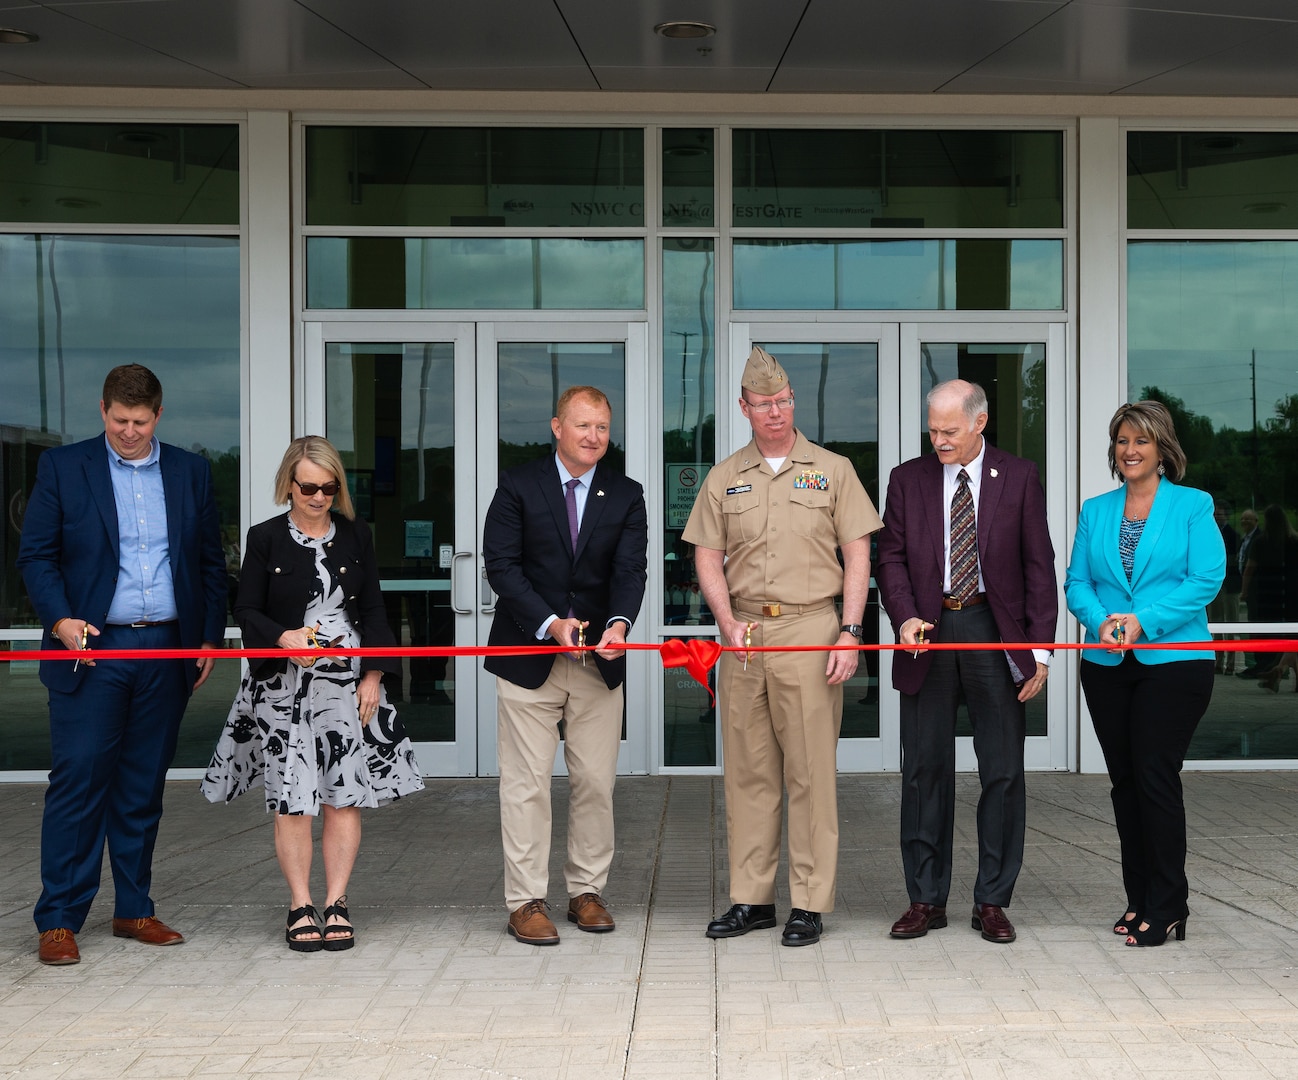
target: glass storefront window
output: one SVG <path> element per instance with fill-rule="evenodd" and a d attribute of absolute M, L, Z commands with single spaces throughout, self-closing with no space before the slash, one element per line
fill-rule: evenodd
<path fill-rule="evenodd" d="M 733 225 L 738 228 L 1059 228 L 1063 226 L 1063 133 L 1054 131 L 738 129 L 733 132 Z"/>
<path fill-rule="evenodd" d="M 72 226 L 95 223 L 181 225 L 237 225 L 239 221 L 239 131 L 236 125 L 201 125 L 138 123 L 61 123 L 12 121 L 0 123 L 0 221 L 54 223 Z"/>
<path fill-rule="evenodd" d="M 714 131 L 710 129 L 669 129 L 662 131 L 662 222 L 663 226 L 710 227 L 715 226 L 714 149 Z"/>
<path fill-rule="evenodd" d="M 1273 624 L 1272 637 L 1298 637 L 1298 425 L 1298 241 L 1140 241 L 1128 243 L 1127 383 L 1129 400 L 1154 398 L 1167 404 L 1189 463 L 1185 483 L 1211 493 L 1226 509 L 1226 524 L 1234 535 L 1236 570 L 1255 564 L 1234 605 L 1239 621 Z M 1270 693 L 1252 679 L 1223 678 L 1216 681 L 1212 703 L 1192 742 L 1190 759 L 1298 758 L 1298 730 L 1291 695 Z M 1244 653 L 1233 666 L 1268 664 L 1272 656 Z M 1255 516 L 1259 524 L 1241 560 L 1239 553 Z"/>
<path fill-rule="evenodd" d="M 1127 134 L 1127 224 L 1131 229 L 1298 229 L 1298 132 L 1139 132 Z"/>
<path fill-rule="evenodd" d="M 38 457 L 47 448 L 103 435 L 98 403 L 105 374 L 118 363 L 139 362 L 154 370 L 164 387 L 164 409 L 157 436 L 206 456 L 212 462 L 232 599 L 240 557 L 240 244 L 237 238 L 161 236 L 0 235 L 0 364 L 5 390 L 0 403 L 3 496 L 9 523 L 3 538 L 3 577 L 0 581 L 0 625 L 35 628 L 38 624 L 15 566 L 25 500 L 35 480 Z M 45 698 L 34 670 L 11 665 L 1 692 L 9 706 L 0 744 L 0 768 L 48 768 L 48 731 Z M 205 766 L 232 700 L 239 665 L 218 663 L 216 676 L 195 695 L 186 715 L 185 732 L 202 734 L 183 739 L 176 766 Z"/>
<path fill-rule="evenodd" d="M 643 239 L 494 238 L 311 237 L 307 239 L 307 307 L 315 309 L 639 309 L 645 306 Z"/>
<path fill-rule="evenodd" d="M 640 128 L 367 127 L 309 127 L 306 132 L 306 224 L 327 226 L 632 227 L 644 225 L 644 131 Z"/>
<path fill-rule="evenodd" d="M 734 308 L 747 310 L 1063 310 L 1063 240 L 950 239 L 835 240 L 736 238 L 734 242 Z"/>

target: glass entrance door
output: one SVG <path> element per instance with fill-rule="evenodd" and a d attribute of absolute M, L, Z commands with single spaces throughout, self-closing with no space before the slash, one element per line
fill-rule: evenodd
<path fill-rule="evenodd" d="M 640 324 L 490 324 L 418 322 L 307 323 L 305 329 L 303 431 L 324 433 L 340 450 L 358 513 L 372 525 L 390 626 L 401 645 L 443 647 L 485 645 L 495 603 L 481 566 L 481 528 L 501 468 L 553 451 L 549 423 L 558 394 L 570 384 L 589 383 L 604 389 L 614 406 L 612 461 L 621 469 L 627 458 L 644 459 L 644 416 L 628 425 L 627 397 L 644 401 L 644 387 L 627 388 L 631 364 L 643 379 L 644 329 Z M 404 720 L 425 775 L 487 775 L 495 773 L 495 680 L 482 674 L 480 658 L 435 656 L 403 658 L 401 674 L 384 680 L 388 694 Z M 623 768 L 642 770 L 644 717 L 633 709 L 627 731 L 639 733 L 640 756 L 627 751 Z M 629 452 L 628 427 L 636 429 L 635 451 Z"/>
<path fill-rule="evenodd" d="M 1068 392 L 1064 375 L 1065 326 L 1055 323 L 1021 323 L 901 324 L 902 431 L 901 460 L 932 451 L 928 438 L 925 396 L 936 383 L 958 377 L 981 384 L 989 398 L 989 420 L 983 436 L 1001 449 L 1036 462 L 1046 494 L 1049 529 L 1055 553 L 1056 579 L 1061 586 L 1067 559 L 1067 502 Z M 1070 766 L 1069 735 L 1077 726 L 1069 721 L 1068 687 L 1074 684 L 1075 652 L 1055 653 L 1045 691 L 1028 703 L 1025 763 L 1029 769 L 1062 769 Z M 969 724 L 962 705 L 957 727 L 957 769 L 976 770 Z M 1061 587 L 1054 640 L 1061 640 L 1064 607 Z"/>
<path fill-rule="evenodd" d="M 784 363 L 798 398 L 798 427 L 808 438 L 850 458 L 870 496 L 882 513 L 888 475 L 899 462 L 929 451 L 925 396 L 934 383 L 957 377 L 979 382 L 988 392 L 991 409 L 987 438 L 1003 448 L 1037 462 L 1043 478 L 1060 582 L 1066 558 L 1066 454 L 1067 398 L 1063 374 L 1065 328 L 1059 324 L 1001 323 L 784 323 L 736 324 L 732 329 L 731 370 L 725 387 L 738 387 L 741 368 L 753 344 L 760 344 Z M 846 686 L 838 765 L 844 771 L 892 771 L 900 768 L 899 700 L 891 685 L 891 652 L 867 653 L 855 679 Z M 1072 653 L 1057 655 L 1046 693 L 1029 705 L 1026 759 L 1029 768 L 1067 768 L 1070 759 L 1067 687 L 1073 663 Z M 867 644 L 894 640 L 872 578 L 865 623 Z M 957 739 L 957 765 L 966 771 L 976 768 L 968 722 L 962 720 Z M 731 392 L 731 450 L 745 444 L 750 433 Z"/>
<path fill-rule="evenodd" d="M 897 324 L 784 324 L 737 324 L 732 333 L 732 372 L 725 386 L 738 388 L 743 364 L 755 343 L 774 355 L 785 368 L 797 400 L 796 426 L 808 439 L 850 459 L 873 504 L 881 506 L 881 481 L 891 466 L 897 441 L 898 355 Z M 866 652 L 854 678 L 846 684 L 838 758 L 842 771 L 877 771 L 895 768 L 900 754 L 896 724 L 884 724 L 881 703 L 891 695 L 881 692 L 879 652 Z M 877 644 L 887 627 L 880 617 L 877 589 L 872 578 L 864 620 L 865 644 Z M 738 407 L 738 392 L 727 390 L 731 413 L 732 450 L 745 445 L 752 434 Z"/>
<path fill-rule="evenodd" d="M 605 461 L 631 477 L 647 476 L 649 436 L 648 412 L 649 386 L 646 358 L 646 327 L 639 323 L 481 323 L 477 331 L 478 378 L 477 497 L 479 527 L 496 489 L 499 471 L 554 452 L 550 426 L 559 395 L 570 385 L 594 385 L 609 397 L 613 426 Z M 646 661 L 644 652 L 628 653 L 623 733 L 618 772 L 647 772 L 647 729 L 651 719 L 646 708 Z M 497 774 L 495 680 L 478 665 L 477 755 L 479 776 Z M 496 600 L 482 576 L 476 635 L 482 644 L 487 640 Z M 566 774 L 562 744 L 556 754 L 555 775 Z M 640 627 L 648 622 L 642 608 Z M 633 629 L 632 641 L 641 636 Z"/>

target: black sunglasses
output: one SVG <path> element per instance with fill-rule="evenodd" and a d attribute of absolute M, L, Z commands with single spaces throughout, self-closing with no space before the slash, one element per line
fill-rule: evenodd
<path fill-rule="evenodd" d="M 310 497 L 320 492 L 328 497 L 332 497 L 336 495 L 340 489 L 340 484 L 336 481 L 328 482 L 324 484 L 304 483 L 297 481 L 295 477 L 293 481 L 298 486 L 303 495 Z"/>

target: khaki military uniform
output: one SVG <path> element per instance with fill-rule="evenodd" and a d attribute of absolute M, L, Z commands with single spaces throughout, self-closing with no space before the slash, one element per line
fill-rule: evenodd
<path fill-rule="evenodd" d="M 838 843 L 836 792 L 836 746 L 842 717 L 843 687 L 826 683 L 827 652 L 754 653 L 745 668 L 743 654 L 724 653 L 719 665 L 731 902 L 747 904 L 773 904 L 785 786 L 788 798 L 791 904 L 809 911 L 829 912 L 834 906 Z M 799 432 L 789 455 L 775 474 L 753 442 L 710 470 L 683 533 L 686 542 L 727 553 L 725 574 L 735 618 L 753 624 L 753 645 L 835 644 L 842 624 L 834 603 L 844 580 L 836 549 L 882 528 L 882 521 L 847 459 L 810 442 Z"/>

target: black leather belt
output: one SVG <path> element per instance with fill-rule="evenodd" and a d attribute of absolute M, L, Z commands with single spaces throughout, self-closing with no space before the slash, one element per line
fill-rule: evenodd
<path fill-rule="evenodd" d="M 169 619 L 171 620 L 151 621 L 140 621 L 127 624 L 108 624 L 116 628 L 142 628 L 163 626 L 170 625 L 177 623 L 178 619 Z"/>
<path fill-rule="evenodd" d="M 944 596 L 942 600 L 942 607 L 947 610 L 959 610 L 987 603 L 987 594 L 983 593 L 977 593 L 963 601 L 950 595 Z"/>

